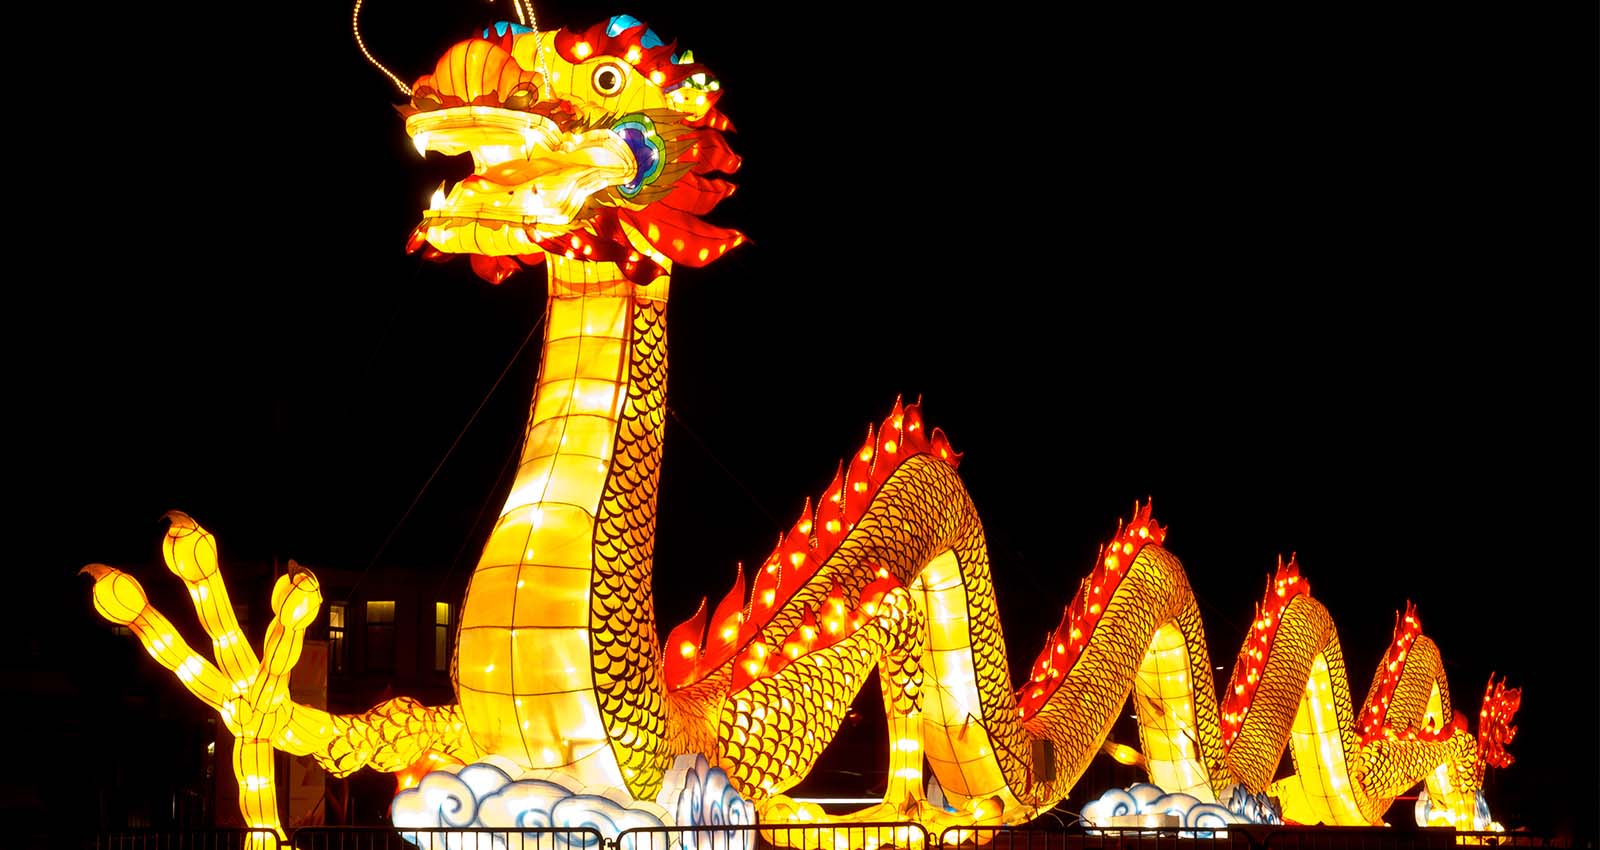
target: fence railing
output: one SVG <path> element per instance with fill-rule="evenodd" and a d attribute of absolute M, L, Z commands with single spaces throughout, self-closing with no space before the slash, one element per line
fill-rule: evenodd
<path fill-rule="evenodd" d="M 627 829 L 620 832 L 614 841 L 613 850 L 748 850 L 773 846 L 793 848 L 797 850 L 922 850 L 930 846 L 930 836 L 923 826 L 914 822 L 866 822 L 862 823 L 746 825 L 727 825 L 688 827 L 654 827 Z"/>
<path fill-rule="evenodd" d="M 1030 827 L 1011 827 L 997 826 L 948 828 L 940 834 L 940 844 L 951 847 L 980 847 L 989 850 L 1169 850 L 1181 845 L 1187 850 L 1250 850 L 1249 838 L 1237 829 L 1213 828 L 1163 827 L 1048 828 L 1035 825 Z"/>
<path fill-rule="evenodd" d="M 626 829 L 610 837 L 591 827 L 506 829 L 470 828 L 397 829 L 392 827 L 315 826 L 295 829 L 285 841 L 268 829 L 146 830 L 106 831 L 84 836 L 44 836 L 24 845 L 75 850 L 766 850 L 777 846 L 802 850 L 928 850 L 937 846 L 988 850 L 1459 850 L 1463 847 L 1528 848 L 1594 848 L 1593 842 L 1572 842 L 1526 833 L 1460 832 L 1447 829 L 1336 828 L 1235 825 L 1211 828 L 1175 827 L 963 827 L 946 829 L 936 838 L 914 821 L 848 824 L 780 824 L 745 826 L 657 827 Z"/>
<path fill-rule="evenodd" d="M 412 829 L 385 827 L 304 827 L 294 831 L 285 847 L 297 850 L 609 850 L 608 840 L 596 829 L 587 827 L 498 829 L 494 828 L 424 828 Z"/>
<path fill-rule="evenodd" d="M 269 829 L 219 828 L 200 830 L 165 830 L 135 829 L 100 832 L 85 836 L 76 841 L 67 835 L 62 843 L 55 843 L 63 839 L 41 837 L 37 846 L 77 848 L 81 850 L 279 850 L 283 846 L 275 832 Z"/>

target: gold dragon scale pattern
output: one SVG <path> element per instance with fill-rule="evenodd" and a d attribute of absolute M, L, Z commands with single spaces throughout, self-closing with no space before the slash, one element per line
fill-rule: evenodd
<path fill-rule="evenodd" d="M 153 657 L 221 716 L 236 740 L 233 763 L 246 824 L 279 830 L 272 750 L 311 755 L 336 776 L 365 767 L 397 773 L 404 789 L 432 770 L 488 759 L 526 771 L 550 771 L 642 800 L 655 799 L 677 755 L 702 753 L 760 808 L 763 822 L 831 823 L 841 847 L 853 821 L 918 821 L 930 829 L 1027 822 L 1061 801 L 1101 750 L 1146 767 L 1154 784 L 1210 803 L 1229 784 L 1278 798 L 1288 819 L 1304 823 L 1379 824 L 1394 798 L 1424 782 L 1440 822 L 1472 825 L 1485 767 L 1507 765 L 1520 693 L 1490 679 L 1476 738 L 1453 707 L 1439 652 L 1408 605 L 1364 701 L 1355 704 L 1337 631 L 1293 559 L 1278 566 L 1220 695 L 1194 594 L 1148 505 L 1139 506 L 1105 546 L 1019 690 L 1009 672 L 982 524 L 956 469 L 960 458 L 915 405 L 896 405 L 755 571 L 747 593 L 742 569 L 731 592 L 658 640 L 653 597 L 655 528 L 665 420 L 669 278 L 674 264 L 705 265 L 746 240 L 698 218 L 734 190 L 723 178 L 740 164 L 726 144 L 716 79 L 635 20 L 619 18 L 578 33 L 498 25 L 449 49 L 401 110 L 419 150 L 473 155 L 475 174 L 435 200 L 409 244 L 436 259 L 467 252 L 478 274 L 496 283 L 525 266 L 545 263 L 548 279 L 542 359 L 514 483 L 469 584 L 453 644 L 457 705 L 429 707 L 402 696 L 357 715 L 336 715 L 289 700 L 286 681 L 322 601 L 316 576 L 297 565 L 278 581 L 259 657 L 239 628 L 221 578 L 215 538 L 184 514 L 172 513 L 162 557 L 186 585 L 213 649 L 209 660 L 188 646 L 128 573 L 91 564 L 95 609 L 132 629 Z M 865 681 L 877 672 L 891 741 L 884 801 L 851 815 L 832 815 L 784 795 L 814 767 Z M 1142 753 L 1106 740 L 1131 699 Z M 925 799 L 929 768 L 955 811 Z M 1296 773 L 1274 778 L 1286 748 Z"/>

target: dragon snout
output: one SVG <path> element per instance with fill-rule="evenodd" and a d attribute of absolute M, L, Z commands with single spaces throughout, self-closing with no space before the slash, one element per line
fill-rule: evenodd
<path fill-rule="evenodd" d="M 436 151 L 449 155 L 471 154 L 473 173 L 446 191 L 437 192 L 424 219 L 429 242 L 442 252 L 522 255 L 538 250 L 537 241 L 580 225 L 585 207 L 596 194 L 612 189 L 629 199 L 661 169 L 660 143 L 646 121 L 605 122 L 600 126 L 568 123 L 567 127 L 540 113 L 465 105 L 414 113 L 406 120 L 407 130 L 419 152 Z"/>

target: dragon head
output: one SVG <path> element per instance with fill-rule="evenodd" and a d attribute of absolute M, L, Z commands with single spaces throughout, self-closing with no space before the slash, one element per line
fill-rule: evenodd
<path fill-rule="evenodd" d="M 680 54 L 634 17 L 618 16 L 581 32 L 534 30 L 504 21 L 450 47 L 412 88 L 411 101 L 400 109 L 417 150 L 471 155 L 474 174 L 448 188 L 442 185 L 408 243 L 410 252 L 428 246 L 430 259 L 468 253 L 477 274 L 495 283 L 551 252 L 573 259 L 615 263 L 631 281 L 647 284 L 674 262 L 703 267 L 746 240 L 739 232 L 708 224 L 699 218 L 735 190 L 732 183 L 709 175 L 734 172 L 741 163 L 722 137 L 730 122 L 715 109 L 721 86 L 686 50 Z"/>

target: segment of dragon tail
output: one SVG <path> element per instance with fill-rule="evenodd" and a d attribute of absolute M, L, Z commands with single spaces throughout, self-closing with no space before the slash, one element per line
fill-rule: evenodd
<path fill-rule="evenodd" d="M 749 649 L 752 643 L 788 605 L 798 590 L 813 578 L 866 511 L 882 485 L 908 458 L 928 454 L 955 469 L 961 460 L 941 430 L 924 426 L 919 404 L 904 406 L 898 398 L 893 409 L 876 431 L 869 427 L 865 443 L 839 469 L 814 505 L 808 499 L 801 515 L 757 570 L 746 608 L 739 610 L 733 602 L 742 597 L 743 570 L 734 589 L 717 608 L 706 634 L 703 616 L 699 615 L 670 632 L 665 660 L 665 680 L 669 691 L 688 687 Z M 809 613 L 826 629 L 833 619 L 809 608 L 791 613 L 785 635 L 799 628 L 799 619 Z"/>
<path fill-rule="evenodd" d="M 1513 763 L 1515 759 L 1506 751 L 1505 746 L 1514 740 L 1518 729 L 1511 723 L 1520 706 L 1521 688 L 1507 689 L 1504 678 L 1497 682 L 1492 672 L 1485 690 L 1483 704 L 1480 713 L 1475 772 L 1480 779 L 1486 765 L 1504 768 Z"/>
<path fill-rule="evenodd" d="M 1055 804 L 1069 791 L 1097 753 L 1105 749 L 1124 762 L 1145 765 L 1153 783 L 1210 804 L 1214 799 L 1213 787 L 1227 782 L 1228 770 L 1219 741 L 1216 694 L 1198 608 L 1180 564 L 1163 547 L 1167 530 L 1153 520 L 1151 506 L 1135 504 L 1133 516 L 1099 552 L 1095 563 L 1018 695 L 1018 711 L 1029 739 L 1048 739 L 1054 746 L 1054 764 L 1047 764 L 1045 776 L 1031 776 L 1020 787 L 1022 800 L 1041 809 Z M 1108 745 L 1107 735 L 1132 695 L 1143 753 L 1121 745 Z"/>
<path fill-rule="evenodd" d="M 1309 583 L 1300 576 L 1298 563 L 1293 553 L 1287 564 L 1280 558 L 1275 572 L 1269 583 L 1262 602 L 1257 605 L 1255 614 L 1221 701 L 1222 744 L 1225 750 L 1231 748 L 1238 736 L 1255 698 L 1269 651 L 1274 643 L 1286 609 L 1291 601 L 1300 596 L 1310 597 Z"/>
<path fill-rule="evenodd" d="M 840 586 L 834 583 L 822 605 L 815 608 L 806 607 L 802 609 L 800 625 L 773 646 L 758 638 L 750 642 L 734 660 L 733 675 L 730 692 L 737 693 L 757 680 L 778 675 L 786 667 L 803 656 L 823 651 L 851 637 L 877 616 L 886 596 L 904 587 L 899 581 L 880 569 L 879 578 L 862 589 L 859 604 L 851 608 Z"/>
<path fill-rule="evenodd" d="M 1125 526 L 1119 518 L 1117 532 L 1110 542 L 1101 547 L 1091 574 L 1080 582 L 1079 589 L 1063 613 L 1061 622 L 1032 666 L 1029 679 L 1017 692 L 1018 716 L 1025 721 L 1034 715 L 1056 693 L 1065 675 L 1076 664 L 1093 635 L 1108 602 L 1115 594 L 1128 569 L 1147 544 L 1162 545 L 1168 530 L 1154 521 L 1151 516 L 1153 504 L 1148 502 L 1142 506 L 1136 502 L 1131 517 Z"/>
<path fill-rule="evenodd" d="M 1404 612 L 1397 612 L 1393 637 L 1381 660 L 1370 691 L 1360 713 L 1361 729 L 1360 742 L 1364 745 L 1383 739 L 1442 741 L 1451 737 L 1456 730 L 1466 731 L 1466 717 L 1456 710 L 1448 718 L 1443 715 L 1449 704 L 1448 686 L 1442 679 L 1412 678 L 1419 686 L 1403 688 L 1408 655 L 1437 656 L 1437 651 L 1430 642 L 1422 641 L 1422 629 L 1415 605 L 1408 601 Z"/>

